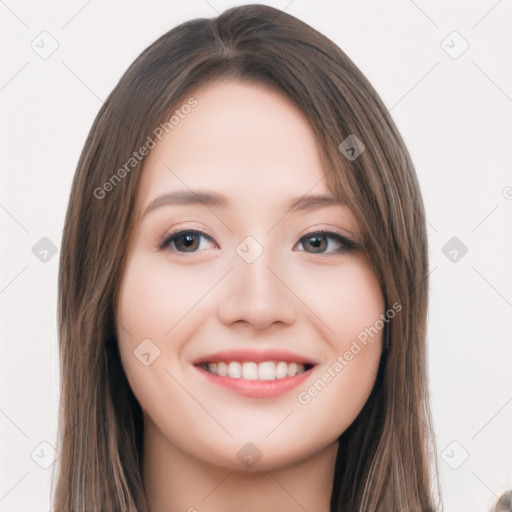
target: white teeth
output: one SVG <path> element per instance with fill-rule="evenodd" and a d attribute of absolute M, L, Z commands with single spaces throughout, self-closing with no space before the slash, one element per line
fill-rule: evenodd
<path fill-rule="evenodd" d="M 227 372 L 227 376 L 234 378 L 240 378 L 241 376 L 241 366 L 239 362 L 232 362 L 228 364 Z"/>
<path fill-rule="evenodd" d="M 258 368 L 255 362 L 244 362 L 242 366 L 242 378 L 244 379 L 253 380 L 258 379 Z"/>
<path fill-rule="evenodd" d="M 227 374 L 227 365 L 223 362 L 219 362 L 217 365 L 217 375 L 222 376 L 226 376 Z M 214 373 L 216 372 L 211 372 Z"/>
<path fill-rule="evenodd" d="M 296 363 L 289 363 L 287 367 L 287 375 L 289 376 L 294 376 L 297 370 L 297 366 Z"/>
<path fill-rule="evenodd" d="M 287 363 L 282 361 L 278 363 L 276 367 L 276 378 L 280 379 L 286 377 L 287 375 Z"/>
<path fill-rule="evenodd" d="M 275 378 L 276 369 L 275 367 L 275 363 L 271 362 L 264 362 L 259 364 L 258 369 L 258 378 L 261 380 L 274 380 Z"/>
<path fill-rule="evenodd" d="M 258 363 L 254 362 L 241 362 L 233 361 L 228 363 L 222 362 L 211 362 L 202 366 L 210 372 L 223 377 L 227 376 L 233 378 L 240 378 L 248 380 L 268 380 L 281 379 L 287 377 L 292 377 L 305 371 L 305 366 L 301 363 L 289 363 L 282 361 L 278 362 L 268 361 Z"/>

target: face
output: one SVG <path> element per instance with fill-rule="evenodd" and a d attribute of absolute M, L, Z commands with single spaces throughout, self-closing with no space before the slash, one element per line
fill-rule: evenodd
<path fill-rule="evenodd" d="M 358 225 L 345 205 L 331 201 L 313 132 L 304 118 L 283 96 L 261 85 L 234 81 L 219 81 L 191 94 L 197 102 L 148 154 L 138 192 L 135 225 L 116 308 L 117 330 L 122 363 L 132 389 L 143 410 L 148 434 L 159 438 L 162 450 L 183 453 L 197 460 L 227 468 L 267 470 L 301 462 L 333 444 L 360 412 L 373 387 L 381 353 L 384 304 L 380 287 L 359 244 Z M 191 191 L 207 194 L 199 199 Z"/>

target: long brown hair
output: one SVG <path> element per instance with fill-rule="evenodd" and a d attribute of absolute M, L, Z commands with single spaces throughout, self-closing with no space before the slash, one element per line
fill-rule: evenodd
<path fill-rule="evenodd" d="M 297 18 L 266 5 L 248 5 L 229 9 L 214 19 L 194 19 L 170 30 L 149 47 L 129 67 L 97 115 L 82 152 L 72 185 L 62 242 L 59 277 L 59 330 L 61 381 L 57 476 L 54 511 L 148 511 L 142 476 L 143 419 L 141 409 L 128 384 L 117 349 L 115 316 L 116 302 L 133 225 L 133 215 L 144 159 L 125 166 L 192 90 L 224 77 L 252 81 L 274 88 L 292 101 L 311 123 L 325 168 L 325 178 L 332 193 L 349 206 L 359 225 L 364 245 L 388 307 L 397 302 L 403 309 L 386 325 L 386 341 L 375 385 L 366 405 L 351 426 L 340 436 L 331 501 L 331 511 L 434 511 L 435 507 L 431 479 L 437 475 L 428 399 L 426 360 L 426 332 L 428 285 L 427 242 L 423 204 L 413 164 L 400 134 L 376 91 L 347 55 L 330 40 Z M 343 141 L 353 135 L 365 145 L 357 159 L 344 151 Z"/>

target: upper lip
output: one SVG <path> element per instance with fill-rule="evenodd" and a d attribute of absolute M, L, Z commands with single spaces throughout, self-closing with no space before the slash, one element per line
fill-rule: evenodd
<path fill-rule="evenodd" d="M 194 361 L 194 365 L 213 362 L 228 362 L 232 361 L 243 362 L 247 362 L 282 361 L 292 363 L 292 362 L 313 365 L 317 363 L 308 358 L 287 350 L 267 348 L 268 349 L 240 348 L 216 352 L 199 358 Z"/>

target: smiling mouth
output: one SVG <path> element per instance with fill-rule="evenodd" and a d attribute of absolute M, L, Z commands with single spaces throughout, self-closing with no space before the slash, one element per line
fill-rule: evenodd
<path fill-rule="evenodd" d="M 208 372 L 219 377 L 226 377 L 245 380 L 254 380 L 267 381 L 284 379 L 289 377 L 293 377 L 311 369 L 314 365 L 300 363 L 280 361 L 274 361 L 252 362 L 253 361 L 240 362 L 236 361 L 226 362 L 218 361 L 220 362 L 204 362 L 196 365 L 201 367 Z"/>

